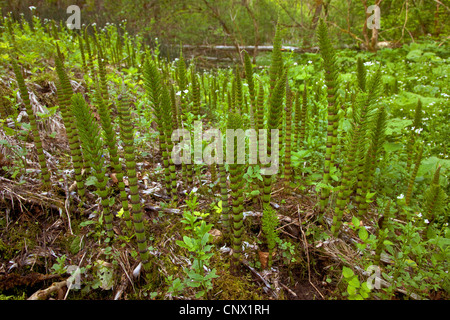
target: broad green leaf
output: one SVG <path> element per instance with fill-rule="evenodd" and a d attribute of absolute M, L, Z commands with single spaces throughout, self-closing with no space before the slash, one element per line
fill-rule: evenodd
<path fill-rule="evenodd" d="M 366 241 L 368 238 L 368 233 L 365 227 L 361 227 L 363 228 L 360 228 L 358 233 L 359 237 L 362 241 Z"/>
<path fill-rule="evenodd" d="M 350 277 L 354 276 L 354 274 L 353 270 L 349 268 L 344 266 L 343 269 L 343 276 L 346 278 L 352 278 Z"/>

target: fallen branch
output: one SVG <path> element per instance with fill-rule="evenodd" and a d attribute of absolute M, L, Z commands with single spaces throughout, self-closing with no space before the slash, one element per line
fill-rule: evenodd
<path fill-rule="evenodd" d="M 49 288 L 41 290 L 39 290 L 32 295 L 26 300 L 44 300 L 48 299 L 50 295 L 54 292 L 58 292 L 58 299 L 62 299 L 64 296 L 63 288 L 68 286 L 67 285 L 67 281 L 65 279 L 64 281 L 53 283 Z"/>

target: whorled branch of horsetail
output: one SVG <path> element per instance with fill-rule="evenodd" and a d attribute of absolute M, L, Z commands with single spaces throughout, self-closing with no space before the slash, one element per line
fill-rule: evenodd
<path fill-rule="evenodd" d="M 242 150 L 239 149 L 245 148 L 245 139 L 243 134 L 237 134 L 235 135 L 227 135 L 227 150 L 233 150 L 234 154 L 234 162 L 229 164 L 230 183 L 232 203 L 232 216 L 231 220 L 232 222 L 233 246 L 233 258 L 232 256 L 233 267 L 236 268 L 240 257 L 242 241 L 242 235 L 244 230 L 243 223 L 243 187 L 244 181 L 243 177 L 244 171 L 244 165 L 239 163 L 238 162 L 238 154 L 243 154 Z M 228 117 L 227 129 L 243 129 L 242 119 L 240 115 L 236 113 L 231 113 Z M 229 147 L 233 143 L 233 148 Z"/>
<path fill-rule="evenodd" d="M 339 189 L 336 202 L 335 211 L 332 222 L 331 231 L 333 236 L 337 237 L 342 221 L 342 217 L 351 193 L 351 179 L 355 172 L 357 151 L 359 139 L 362 134 L 365 113 L 361 112 L 361 110 L 365 105 L 367 95 L 365 93 L 361 93 L 353 112 L 353 120 L 352 127 L 347 136 L 347 140 L 345 157 Z"/>
<path fill-rule="evenodd" d="M 195 72 L 195 68 L 193 65 L 191 68 L 191 82 L 192 102 L 192 112 L 196 119 L 200 114 L 200 105 L 201 103 L 200 98 L 201 100 L 200 91 L 200 86 L 198 78 L 198 76 Z"/>
<path fill-rule="evenodd" d="M 284 167 L 284 174 L 285 184 L 286 188 L 289 188 L 290 182 L 292 178 L 291 158 L 292 128 L 292 113 L 293 97 L 293 93 L 288 83 L 287 82 L 286 87 L 286 133 L 284 141 L 285 141 Z"/>
<path fill-rule="evenodd" d="M 267 124 L 267 131 L 270 132 L 274 129 L 279 131 L 279 125 L 283 107 L 283 100 L 285 92 L 286 80 L 287 72 L 285 71 L 283 75 L 279 79 L 275 88 L 270 98 L 269 103 L 269 110 Z M 272 179 L 272 175 L 263 175 L 263 204 L 269 204 L 270 202 Z M 272 150 L 272 135 L 268 134 L 267 154 L 269 158 L 272 157 L 272 152 L 278 152 L 278 150 Z M 279 148 L 279 145 L 275 145 L 275 148 Z"/>
<path fill-rule="evenodd" d="M 66 130 L 66 134 L 69 142 L 69 147 L 73 165 L 78 195 L 83 199 L 85 195 L 85 189 L 84 180 L 82 174 L 82 170 L 84 166 L 83 162 L 83 157 L 81 149 L 81 145 L 75 119 L 71 110 L 71 99 L 73 92 L 69 79 L 65 71 L 60 55 L 61 54 L 55 55 L 55 68 L 58 75 L 58 81 L 56 81 L 56 85 L 60 111 L 62 116 L 64 125 Z"/>
<path fill-rule="evenodd" d="M 273 47 L 271 60 L 271 64 L 269 70 L 269 96 L 270 96 L 278 81 L 279 76 L 283 73 L 283 62 L 281 48 L 282 50 L 281 28 L 279 24 L 277 24 L 275 34 L 273 41 Z"/>
<path fill-rule="evenodd" d="M 334 165 L 335 155 L 337 140 L 337 129 L 336 125 L 338 124 L 337 117 L 337 103 L 336 99 L 337 89 L 337 69 L 335 51 L 328 37 L 328 31 L 325 23 L 321 20 L 319 24 L 318 33 L 320 51 L 323 61 L 323 67 L 325 71 L 325 83 L 327 87 L 327 99 L 328 103 L 327 112 L 327 134 L 325 158 L 323 174 L 323 183 L 328 184 L 330 180 L 330 170 Z M 330 191 L 329 188 L 322 188 L 320 198 L 320 210 L 322 214 L 324 212 L 329 200 Z"/>
<path fill-rule="evenodd" d="M 87 164 L 91 166 L 94 171 L 95 176 L 97 180 L 95 184 L 98 194 L 101 198 L 101 202 L 103 209 L 103 216 L 105 228 L 109 237 L 113 237 L 113 224 L 112 226 L 113 217 L 110 211 L 107 183 L 107 179 L 105 177 L 106 171 L 104 163 L 104 156 L 102 151 L 103 147 L 100 137 L 100 129 L 89 107 L 80 93 L 79 93 L 72 96 L 71 100 L 72 106 L 72 112 L 75 117 L 81 143 Z"/>
<path fill-rule="evenodd" d="M 384 106 L 380 106 L 375 115 L 375 123 L 372 130 L 370 130 L 372 135 L 369 144 L 369 148 L 364 160 L 365 162 L 363 172 L 363 177 L 361 185 L 357 190 L 357 198 L 360 202 L 357 202 L 358 212 L 361 216 L 367 214 L 368 205 L 366 198 L 367 193 L 371 191 L 376 168 L 380 154 L 383 150 L 382 147 L 385 141 L 385 131 L 387 123 L 387 115 Z"/>
<path fill-rule="evenodd" d="M 247 113 L 244 106 L 244 101 L 243 90 L 242 81 L 240 75 L 240 69 L 238 65 L 237 64 L 235 71 L 235 103 L 237 111 L 242 115 L 242 114 Z"/>
<path fill-rule="evenodd" d="M 132 207 L 131 211 L 134 228 L 138 245 L 138 249 L 143 266 L 145 271 L 150 271 L 151 267 L 144 226 L 143 219 L 143 214 L 138 187 L 136 171 L 136 162 L 135 162 L 133 126 L 131 118 L 130 102 L 125 92 L 118 97 L 118 106 L 120 129 L 122 139 L 127 172 L 129 182 L 130 200 Z"/>
<path fill-rule="evenodd" d="M 44 188 L 50 188 L 50 174 L 47 165 L 42 143 L 37 125 L 36 118 L 33 111 L 30 100 L 28 91 L 21 71 L 16 61 L 18 58 L 11 58 L 13 69 L 15 74 L 19 89 L 22 100 L 25 106 L 26 112 L 28 116 L 31 130 L 38 157 L 39 163 L 41 170 L 41 177 Z"/>
<path fill-rule="evenodd" d="M 365 175 L 368 173 L 365 169 L 365 159 L 372 141 L 374 136 L 369 135 L 372 131 L 373 127 L 370 127 L 372 115 L 374 108 L 374 103 L 380 90 L 381 76 L 381 68 L 379 68 L 366 85 L 366 101 L 359 112 L 360 112 L 360 120 L 362 128 L 360 138 L 359 136 L 357 151 L 358 152 L 357 157 L 358 164 L 356 170 L 357 181 L 356 185 L 357 189 L 357 194 L 355 198 L 355 201 L 358 207 L 360 203 L 365 202 L 365 195 L 362 190 L 365 183 Z"/>

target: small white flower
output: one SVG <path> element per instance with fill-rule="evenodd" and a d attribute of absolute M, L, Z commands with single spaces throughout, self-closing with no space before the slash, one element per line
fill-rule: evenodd
<path fill-rule="evenodd" d="M 418 217 L 422 217 L 422 213 L 419 212 L 418 215 Z"/>
<path fill-rule="evenodd" d="M 405 195 L 401 194 L 396 198 L 398 199 L 402 199 L 405 197 L 403 196 Z"/>
<path fill-rule="evenodd" d="M 297 64 L 297 62 L 294 62 L 293 65 L 296 66 Z"/>
<path fill-rule="evenodd" d="M 186 88 L 183 92 L 186 94 L 189 92 Z"/>
<path fill-rule="evenodd" d="M 314 61 L 309 60 L 308 63 L 310 64 Z"/>
<path fill-rule="evenodd" d="M 176 93 L 177 96 L 181 96 L 181 91 L 179 91 L 177 92 Z"/>
<path fill-rule="evenodd" d="M 425 223 L 429 224 L 429 220 L 427 219 L 424 220 Z"/>
<path fill-rule="evenodd" d="M 34 6 L 30 6 L 29 9 L 30 10 L 32 11 L 36 9 L 36 7 Z"/>

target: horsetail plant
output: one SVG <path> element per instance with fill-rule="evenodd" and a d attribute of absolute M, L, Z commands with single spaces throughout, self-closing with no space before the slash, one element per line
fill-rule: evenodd
<path fill-rule="evenodd" d="M 287 73 L 286 70 L 280 78 L 279 78 L 276 86 L 270 97 L 269 104 L 269 109 L 267 123 L 267 131 L 278 130 L 279 133 L 280 120 L 282 115 L 283 107 L 283 100 L 285 92 L 286 84 L 286 79 Z M 263 204 L 269 204 L 271 195 L 272 175 L 268 175 L 264 174 L 263 177 Z M 279 152 L 279 145 L 275 144 L 275 141 L 272 141 L 272 134 L 267 134 L 267 156 L 270 158 L 273 152 Z"/>
<path fill-rule="evenodd" d="M 105 177 L 106 171 L 104 163 L 104 156 L 102 152 L 103 146 L 100 137 L 100 129 L 89 107 L 83 98 L 82 94 L 78 93 L 73 95 L 71 99 L 72 105 L 72 112 L 75 117 L 77 126 L 84 155 L 85 155 L 86 164 L 91 166 L 96 179 L 95 185 L 99 196 L 101 197 L 101 204 L 103 208 L 103 216 L 105 228 L 107 232 L 108 237 L 113 237 L 113 224 L 112 226 L 113 217 L 110 211 L 107 183 L 107 179 Z"/>
<path fill-rule="evenodd" d="M 36 118 L 33 111 L 30 100 L 28 90 L 25 83 L 24 78 L 20 69 L 16 61 L 16 58 L 12 58 L 11 60 L 17 83 L 19 88 L 20 94 L 28 116 L 30 124 L 30 128 L 32 133 L 33 139 L 36 149 L 41 170 L 41 177 L 44 189 L 50 188 L 50 173 L 49 173 L 43 148 L 42 143 L 37 125 Z"/>
<path fill-rule="evenodd" d="M 147 240 L 144 227 L 143 218 L 143 212 L 138 187 L 136 171 L 136 166 L 134 149 L 133 127 L 131 119 L 130 102 L 125 92 L 118 97 L 118 107 L 120 130 L 123 146 L 129 185 L 130 200 L 132 207 L 131 211 L 133 223 L 138 249 L 143 267 L 145 271 L 151 271 L 151 266 L 149 254 L 147 247 Z"/>
<path fill-rule="evenodd" d="M 342 221 L 343 213 L 348 201 L 351 190 L 350 191 L 351 183 L 351 179 L 354 174 L 356 165 L 355 166 L 356 153 L 357 155 L 358 142 L 361 136 L 363 127 L 362 123 L 364 122 L 363 117 L 365 113 L 360 113 L 361 106 L 364 109 L 367 95 L 363 93 L 358 100 L 357 106 L 353 113 L 353 123 L 352 128 L 348 135 L 347 147 L 344 166 L 342 172 L 342 176 L 336 201 L 335 212 L 333 218 L 331 230 L 333 236 L 337 237 Z"/>
<path fill-rule="evenodd" d="M 71 110 L 71 99 L 73 92 L 69 79 L 65 71 L 59 50 L 59 47 L 57 46 L 58 53 L 55 57 L 55 68 L 58 75 L 58 80 L 56 83 L 59 106 L 63 120 L 64 125 L 66 130 L 66 134 L 69 142 L 69 147 L 73 165 L 78 194 L 82 199 L 85 194 L 85 189 L 84 180 L 82 176 L 83 163 L 83 159 L 76 121 Z"/>
<path fill-rule="evenodd" d="M 255 128 L 255 119 L 256 99 L 255 86 L 253 78 L 253 69 L 249 54 L 245 51 L 244 52 L 244 57 L 246 82 L 247 82 L 250 99 L 250 123 L 252 128 Z"/>
<path fill-rule="evenodd" d="M 236 269 L 239 261 L 241 250 L 243 229 L 243 185 L 244 181 L 243 177 L 244 173 L 244 165 L 238 162 L 238 154 L 243 154 L 243 148 L 245 148 L 245 140 L 243 134 L 235 134 L 227 135 L 227 149 L 229 150 L 233 150 L 233 163 L 229 163 L 230 183 L 232 202 L 232 214 L 231 223 L 233 238 L 233 268 Z M 227 129 L 231 129 L 235 130 L 243 128 L 242 117 L 236 113 L 231 113 L 228 117 Z M 232 149 L 228 147 L 233 145 Z"/>
<path fill-rule="evenodd" d="M 375 123 L 373 129 L 371 132 L 371 138 L 366 156 L 364 160 L 364 167 L 361 182 L 357 190 L 357 198 L 358 211 L 360 215 L 365 215 L 367 212 L 369 198 L 368 197 L 372 187 L 374 175 L 380 154 L 382 151 L 382 146 L 385 141 L 385 131 L 387 123 L 387 115 L 384 106 L 380 106 L 375 116 Z"/>
<path fill-rule="evenodd" d="M 327 112 L 327 134 L 325 158 L 323 174 L 323 182 L 326 186 L 330 181 L 330 172 L 332 167 L 334 167 L 337 139 L 337 129 L 338 123 L 337 114 L 338 110 L 337 99 L 337 69 L 335 51 L 330 41 L 327 28 L 323 21 L 321 19 L 318 30 L 318 34 L 320 51 L 323 61 L 323 67 L 325 71 L 325 82 L 327 89 L 327 99 L 328 103 Z M 328 186 L 321 188 L 320 201 L 320 212 L 323 214 L 327 205 L 329 200 L 330 190 Z"/>
<path fill-rule="evenodd" d="M 292 141 L 292 113 L 293 97 L 293 93 L 290 88 L 289 84 L 286 84 L 286 126 L 285 137 L 284 141 L 285 143 L 284 166 L 284 171 L 285 187 L 288 189 L 292 178 L 291 157 L 291 153 L 292 147 L 291 145 Z"/>
<path fill-rule="evenodd" d="M 425 194 L 425 198 L 424 211 L 425 217 L 428 221 L 428 226 L 438 218 L 440 214 L 444 211 L 446 202 L 447 196 L 445 192 L 440 185 L 439 181 L 441 165 L 439 165 L 435 171 L 433 179 L 429 188 Z"/>

